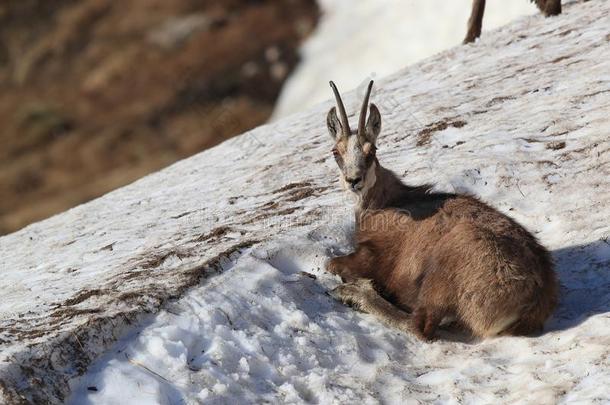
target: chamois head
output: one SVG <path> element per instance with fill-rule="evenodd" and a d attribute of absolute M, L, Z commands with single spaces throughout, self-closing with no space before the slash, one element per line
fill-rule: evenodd
<path fill-rule="evenodd" d="M 335 142 L 332 152 L 339 167 L 344 188 L 362 196 L 375 184 L 376 148 L 375 143 L 381 129 L 381 118 L 379 110 L 374 104 L 370 104 L 369 116 L 367 121 L 367 109 L 369 109 L 369 98 L 373 84 L 370 80 L 361 109 L 357 131 L 350 130 L 348 118 L 343 102 L 335 84 L 331 80 L 330 84 L 336 99 L 337 107 L 331 108 L 327 116 L 327 125 L 329 133 Z M 338 107 L 340 118 L 336 115 Z"/>

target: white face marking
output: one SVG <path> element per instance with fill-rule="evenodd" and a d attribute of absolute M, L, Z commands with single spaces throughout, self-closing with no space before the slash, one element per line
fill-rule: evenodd
<path fill-rule="evenodd" d="M 361 170 L 364 165 L 365 156 L 362 151 L 357 135 L 353 135 L 348 138 L 345 156 L 344 157 L 344 164 L 343 171 L 344 177 L 348 179 L 352 179 L 360 177 L 363 177 L 363 173 L 361 173 Z"/>
<path fill-rule="evenodd" d="M 356 208 L 360 207 L 363 202 L 364 197 L 366 196 L 368 192 L 372 189 L 376 182 L 376 177 L 375 170 L 376 164 L 372 163 L 370 167 L 368 168 L 364 179 L 362 188 L 359 190 L 355 190 L 350 187 L 351 186 L 344 181 L 342 176 L 342 183 L 344 188 L 348 191 L 350 196 L 352 196 L 352 201 Z"/>
<path fill-rule="evenodd" d="M 376 182 L 375 167 L 375 162 L 366 169 L 366 161 L 367 157 L 361 146 L 357 136 L 354 135 L 348 138 L 343 159 L 343 164 L 341 180 L 342 186 L 352 195 L 356 197 L 355 203 L 360 204 L 364 196 L 372 189 Z M 362 179 L 355 190 L 347 180 L 357 178 Z M 370 150 L 371 146 L 369 143 L 368 147 Z"/>

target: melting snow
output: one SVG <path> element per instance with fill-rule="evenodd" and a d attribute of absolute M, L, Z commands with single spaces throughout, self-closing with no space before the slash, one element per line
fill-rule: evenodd
<path fill-rule="evenodd" d="M 452 49 L 377 82 L 373 99 L 383 112 L 384 128 L 378 144 L 380 161 L 411 183 L 436 182 L 439 189 L 471 191 L 523 223 L 553 252 L 561 282 L 561 303 L 542 336 L 530 338 L 501 337 L 477 343 L 443 340 L 428 345 L 336 302 L 326 293 L 339 282 L 323 271 L 329 257 L 350 251 L 351 211 L 341 194 L 324 124 L 330 101 L 283 121 L 255 130 L 90 203 L 0 239 L 0 265 L 4 282 L 0 307 L 0 394 L 12 399 L 21 394 L 32 402 L 61 403 L 71 391 L 70 403 L 242 403 L 246 402 L 391 403 L 428 402 L 459 403 L 520 402 L 541 403 L 610 401 L 610 172 L 610 74 L 608 30 L 610 23 L 610 1 L 591 1 L 568 6 L 561 17 L 544 20 L 535 16 L 486 35 L 478 44 Z M 358 110 L 360 95 L 352 91 L 344 96 L 350 113 Z"/>
<path fill-rule="evenodd" d="M 74 382 L 72 403 L 114 403 L 129 398 L 140 403 L 238 403 L 253 402 L 292 403 L 406 403 L 413 402 L 474 403 L 610 402 L 610 253 L 608 140 L 610 97 L 598 95 L 610 91 L 607 34 L 610 7 L 605 7 L 601 17 L 578 32 L 568 32 L 566 15 L 526 30 L 529 21 L 488 37 L 467 57 L 455 59 L 456 50 L 422 63 L 381 82 L 373 99 L 384 109 L 386 128 L 380 139 L 380 161 L 415 183 L 434 179 L 441 189 L 473 192 L 524 223 L 553 251 L 561 281 L 561 305 L 542 336 L 530 338 L 503 337 L 476 343 L 443 341 L 427 344 L 382 325 L 373 318 L 339 304 L 327 294 L 339 281 L 323 271 L 328 257 L 350 250 L 350 210 L 331 211 L 317 227 L 294 231 L 244 251 L 224 264 L 222 271 L 170 305 L 132 335 L 118 343 L 79 380 Z M 551 60 L 568 53 L 576 65 L 595 59 L 583 70 L 554 64 Z M 552 39 L 541 55 L 539 41 L 543 32 L 553 38 L 565 31 L 566 40 Z M 600 7 L 592 2 L 566 10 L 584 18 L 585 8 Z M 483 45 L 487 52 L 496 52 L 499 45 L 506 51 L 495 58 L 481 59 Z M 576 40 L 578 52 L 561 49 Z M 351 112 L 359 97 L 348 97 Z M 312 163 L 306 160 L 298 170 L 307 171 Z M 513 36 L 521 30 L 527 36 L 517 41 Z M 316 118 L 323 122 L 324 104 Z M 433 70 L 442 61 L 448 68 Z M 303 204 L 316 207 L 318 199 Z"/>

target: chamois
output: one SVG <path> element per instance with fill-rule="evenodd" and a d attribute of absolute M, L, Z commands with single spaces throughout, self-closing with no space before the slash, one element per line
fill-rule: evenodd
<path fill-rule="evenodd" d="M 467 32 L 466 36 L 463 42 L 465 44 L 473 42 L 481 35 L 482 24 L 486 2 L 485 0 L 473 0 L 471 15 L 468 21 Z M 561 5 L 561 0 L 530 0 L 530 2 L 535 2 L 540 11 L 547 17 L 555 15 L 561 14 L 562 10 Z"/>
<path fill-rule="evenodd" d="M 344 302 L 380 318 L 387 323 L 427 340 L 434 338 L 437 327 L 444 318 L 453 318 L 475 337 L 483 338 L 498 335 L 528 335 L 542 331 L 545 320 L 552 314 L 557 302 L 558 284 L 549 252 L 527 230 L 512 219 L 472 196 L 460 194 L 433 192 L 431 185 L 411 186 L 403 184 L 395 174 L 381 166 L 376 155 L 376 141 L 381 129 L 381 116 L 377 107 L 369 101 L 373 81 L 370 81 L 361 110 L 357 132 L 351 130 L 341 97 L 334 83 L 330 82 L 335 96 L 340 118 L 334 106 L 327 115 L 327 128 L 334 142 L 333 152 L 344 187 L 357 196 L 356 217 L 355 252 L 345 256 L 332 258 L 327 265 L 328 271 L 341 277 L 345 283 L 334 289 L 334 295 Z"/>

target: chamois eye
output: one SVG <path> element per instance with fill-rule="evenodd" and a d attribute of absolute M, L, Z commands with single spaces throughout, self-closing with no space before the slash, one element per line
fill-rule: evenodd
<path fill-rule="evenodd" d="M 332 151 L 332 152 L 334 156 L 338 156 L 339 154 L 338 150 L 337 148 L 333 148 Z"/>

